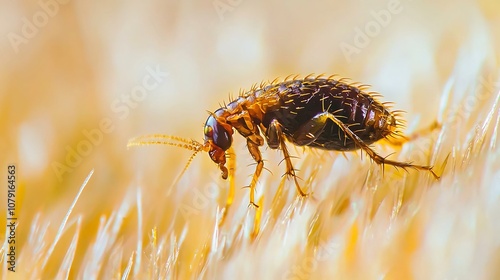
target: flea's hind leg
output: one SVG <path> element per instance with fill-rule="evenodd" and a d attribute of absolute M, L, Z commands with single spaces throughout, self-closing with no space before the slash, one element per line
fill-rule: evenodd
<path fill-rule="evenodd" d="M 371 159 L 375 161 L 378 164 L 386 164 L 405 169 L 407 168 L 411 168 L 428 171 L 432 174 L 434 178 L 439 179 L 439 176 L 436 175 L 430 166 L 415 165 L 410 163 L 400 162 L 387 159 L 379 155 L 359 138 L 355 133 L 351 131 L 349 127 L 332 114 L 328 112 L 324 112 L 315 116 L 307 123 L 298 131 L 302 134 L 294 135 L 295 140 L 303 138 L 304 142 L 314 140 L 323 130 L 328 120 L 332 121 L 344 132 L 346 136 L 353 140 L 356 144 L 359 147 L 369 155 Z"/>
<path fill-rule="evenodd" d="M 271 123 L 268 129 L 267 136 L 268 144 L 270 148 L 276 149 L 280 146 L 284 154 L 284 158 L 286 165 L 286 170 L 285 175 L 292 177 L 295 183 L 296 188 L 298 192 L 301 196 L 308 196 L 301 188 L 298 182 L 295 170 L 292 164 L 290 155 L 286 146 L 285 140 L 281 127 L 281 125 L 275 118 Z"/>
<path fill-rule="evenodd" d="M 392 135 L 395 137 L 391 137 L 384 139 L 389 144 L 395 146 L 401 146 L 407 142 L 415 140 L 419 138 L 427 135 L 431 133 L 435 130 L 441 128 L 441 124 L 437 121 L 435 121 L 428 126 L 414 132 L 409 135 L 400 134 Z"/>

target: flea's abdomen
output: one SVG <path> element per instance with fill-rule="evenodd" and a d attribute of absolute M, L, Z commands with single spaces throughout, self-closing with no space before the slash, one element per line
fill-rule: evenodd
<path fill-rule="evenodd" d="M 345 124 L 366 144 L 371 144 L 390 134 L 394 131 L 396 124 L 395 118 L 384 106 L 369 94 L 365 93 L 355 86 L 329 79 L 312 79 L 308 80 L 298 80 L 283 82 L 273 88 L 281 100 L 271 108 L 267 109 L 262 123 L 266 128 L 273 119 L 277 119 L 282 126 L 285 134 L 290 142 L 294 142 L 293 135 L 298 129 L 316 115 L 328 111 Z M 330 150 L 348 151 L 359 148 L 355 144 L 336 124 L 328 120 L 324 130 L 315 141 L 309 144 L 308 146 Z"/>

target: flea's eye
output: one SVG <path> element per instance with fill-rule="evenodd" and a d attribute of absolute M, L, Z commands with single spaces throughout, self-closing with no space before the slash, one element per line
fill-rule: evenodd
<path fill-rule="evenodd" d="M 205 140 L 212 140 L 215 145 L 224 150 L 228 150 L 232 143 L 232 137 L 230 132 L 229 132 L 221 125 L 218 122 L 214 117 L 210 116 L 207 120 L 204 130 Z"/>
<path fill-rule="evenodd" d="M 213 130 L 211 126 L 206 125 L 204 128 L 204 135 L 207 137 L 212 138 L 213 136 Z"/>

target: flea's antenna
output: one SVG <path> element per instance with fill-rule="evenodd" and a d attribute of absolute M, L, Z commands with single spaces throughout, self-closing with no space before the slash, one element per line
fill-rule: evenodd
<path fill-rule="evenodd" d="M 171 191 L 176 184 L 177 186 L 177 184 L 180 179 L 184 174 L 188 168 L 192 161 L 199 151 L 195 151 L 190 157 L 187 162 L 184 168 L 181 173 L 178 174 L 170 186 L 167 193 L 167 196 L 170 195 Z"/>
<path fill-rule="evenodd" d="M 178 147 L 190 150 L 195 152 L 190 156 L 183 170 L 175 179 L 171 185 L 168 191 L 167 195 L 169 194 L 173 186 L 177 184 L 177 183 L 184 174 L 188 168 L 195 156 L 201 151 L 205 151 L 209 148 L 207 146 L 197 141 L 190 139 L 182 138 L 177 136 L 160 134 L 152 134 L 148 135 L 145 135 L 130 139 L 127 145 L 127 148 L 135 146 L 156 145 L 166 145 L 171 146 Z"/>
<path fill-rule="evenodd" d="M 178 147 L 186 149 L 197 152 L 205 150 L 205 146 L 197 141 L 190 139 L 183 138 L 176 136 L 160 134 L 153 134 L 149 135 L 145 135 L 130 139 L 127 145 L 127 148 L 134 146 L 157 145 L 165 145 Z"/>

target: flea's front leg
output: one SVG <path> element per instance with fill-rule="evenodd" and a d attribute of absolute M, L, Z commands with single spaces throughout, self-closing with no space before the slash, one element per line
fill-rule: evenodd
<path fill-rule="evenodd" d="M 227 156 L 228 172 L 228 178 L 229 184 L 228 195 L 226 199 L 225 206 L 222 211 L 222 215 L 220 220 L 219 222 L 219 226 L 221 226 L 224 222 L 228 212 L 234 200 L 235 190 L 235 180 L 234 176 L 235 172 L 235 168 L 236 156 L 232 147 L 230 147 L 226 152 Z"/>
<path fill-rule="evenodd" d="M 230 115 L 232 116 L 227 117 L 227 121 L 244 137 L 247 139 L 247 147 L 249 152 L 257 164 L 256 168 L 249 186 L 250 190 L 250 205 L 257 207 L 259 206 L 255 202 L 255 189 L 258 179 L 260 176 L 264 165 L 261 153 L 258 147 L 264 145 L 264 140 L 261 135 L 257 125 L 253 123 L 248 111 L 243 111 L 238 114 Z"/>

